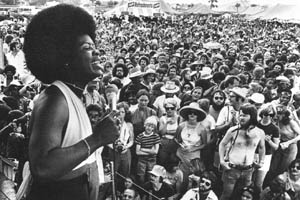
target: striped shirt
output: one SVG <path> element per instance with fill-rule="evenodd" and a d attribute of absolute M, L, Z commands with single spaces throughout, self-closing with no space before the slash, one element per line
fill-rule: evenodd
<path fill-rule="evenodd" d="M 136 144 L 141 146 L 141 148 L 146 148 L 151 149 L 154 145 L 159 144 L 160 144 L 160 137 L 157 133 L 153 133 L 149 135 L 146 135 L 144 131 L 143 133 L 139 134 L 136 139 L 136 141 L 135 139 Z"/>

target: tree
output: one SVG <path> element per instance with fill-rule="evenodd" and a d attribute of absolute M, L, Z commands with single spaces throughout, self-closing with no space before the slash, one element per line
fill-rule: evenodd
<path fill-rule="evenodd" d="M 236 3 L 235 6 L 237 10 L 237 14 L 238 13 L 238 9 L 242 6 L 241 5 L 240 3 Z"/>
<path fill-rule="evenodd" d="M 218 0 L 208 0 L 208 1 L 210 5 L 211 10 L 213 8 L 219 7 L 217 6 Z"/>

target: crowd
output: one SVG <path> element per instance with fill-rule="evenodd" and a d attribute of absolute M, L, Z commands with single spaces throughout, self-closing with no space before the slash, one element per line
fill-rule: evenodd
<path fill-rule="evenodd" d="M 73 60 L 67 60 L 68 56 L 74 56 L 78 52 L 65 53 L 66 48 L 73 49 L 78 40 L 73 40 L 61 49 L 50 45 L 53 39 L 46 28 L 42 34 L 31 36 L 37 23 L 32 23 L 28 34 L 27 25 L 20 23 L 21 19 L 15 19 L 15 23 L 1 26 L 5 67 L 0 75 L 1 86 L 0 107 L 0 153 L 3 157 L 16 159 L 19 163 L 15 181 L 17 190 L 23 181 L 22 173 L 24 165 L 29 159 L 33 176 L 45 179 L 71 177 L 66 171 L 82 164 L 84 153 L 71 156 L 78 149 L 88 149 L 88 157 L 95 153 L 98 169 L 99 179 L 99 199 L 113 199 L 110 161 L 114 162 L 116 194 L 117 198 L 129 200 L 164 199 L 255 200 L 300 199 L 300 156 L 298 152 L 300 136 L 300 43 L 299 28 L 297 24 L 257 20 L 249 21 L 235 15 L 229 18 L 221 16 L 191 16 L 179 17 L 174 21 L 162 18 L 114 18 L 105 19 L 98 15 L 93 17 L 96 22 L 95 33 L 80 31 L 92 27 L 79 18 L 75 31 L 91 36 L 91 40 L 83 37 L 80 51 L 92 51 L 91 65 L 98 69 L 97 76 L 86 71 L 80 71 L 78 66 L 87 64 L 79 55 Z M 119 136 L 113 143 L 102 145 L 106 142 L 94 144 L 95 138 L 110 141 L 95 135 L 84 134 L 80 143 L 73 142 L 71 131 L 102 130 L 113 136 L 114 128 L 110 129 L 97 123 L 113 110 Z M 43 154 L 44 144 L 49 149 L 59 146 L 68 147 L 68 141 L 74 148 L 65 152 L 51 151 L 51 155 Z M 51 94 L 58 94 L 53 85 L 61 90 L 68 102 L 64 104 L 60 98 L 48 99 L 57 103 L 43 103 Z M 66 27 L 58 32 L 58 44 L 64 42 L 62 35 L 75 37 L 68 24 L 62 23 Z M 73 114 L 79 116 L 73 127 L 66 124 Z M 46 187 L 33 185 L 33 191 L 44 191 Z M 60 168 L 54 171 L 41 170 L 44 166 Z M 52 130 L 63 134 L 58 137 L 50 136 Z M 86 125 L 86 119 L 81 112 L 86 112 L 91 125 Z M 57 65 L 55 69 L 50 70 L 42 65 Z M 70 109 L 70 102 L 74 104 L 75 110 Z M 40 130 L 50 133 L 38 135 Z M 80 103 L 75 100 L 75 96 L 79 96 Z M 64 111 L 66 104 L 70 113 Z M 59 56 L 51 51 L 59 51 Z M 61 160 L 53 160 L 56 155 Z M 53 119 L 52 114 L 60 117 Z M 70 73 L 70 68 L 77 73 Z M 84 104 L 84 111 L 79 107 Z M 33 49 L 34 45 L 38 46 L 37 50 Z"/>

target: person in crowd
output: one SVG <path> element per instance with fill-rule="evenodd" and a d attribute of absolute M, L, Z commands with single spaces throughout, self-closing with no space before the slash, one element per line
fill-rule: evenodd
<path fill-rule="evenodd" d="M 83 93 L 83 101 L 85 105 L 85 107 L 89 106 L 91 104 L 95 104 L 99 105 L 102 109 L 104 111 L 106 107 L 106 102 L 105 98 L 101 95 L 99 94 L 98 89 L 99 89 L 98 82 L 95 80 L 91 80 L 87 85 Z"/>
<path fill-rule="evenodd" d="M 201 159 L 201 150 L 205 147 L 207 139 L 205 138 L 207 134 L 205 128 L 200 122 L 204 120 L 207 114 L 199 107 L 198 103 L 193 102 L 189 105 L 181 108 L 179 112 L 180 116 L 184 119 L 184 122 L 179 125 L 176 132 L 176 141 L 179 146 L 177 150 L 176 154 L 181 161 L 179 167 L 183 172 L 184 175 L 183 188 L 187 187 L 188 180 L 188 176 L 191 172 L 191 160 L 197 158 Z"/>
<path fill-rule="evenodd" d="M 21 50 L 21 45 L 19 41 L 15 40 L 11 42 L 9 46 L 10 50 L 6 55 L 5 54 L 8 64 L 13 66 L 16 67 L 16 74 L 19 76 L 28 73 L 28 71 L 26 67 L 26 63 L 24 53 L 22 49 Z"/>
<path fill-rule="evenodd" d="M 218 147 L 220 142 L 226 133 L 229 128 L 238 124 L 239 122 L 240 116 L 240 112 L 239 112 L 242 105 L 246 100 L 247 89 L 237 87 L 232 89 L 229 95 L 229 100 L 230 104 L 223 107 L 220 112 L 218 118 L 216 122 L 216 126 L 215 130 L 218 134 L 217 145 L 216 151 L 218 152 L 219 151 Z M 219 154 L 216 154 L 214 160 L 214 166 L 218 168 L 220 167 L 220 161 Z"/>
<path fill-rule="evenodd" d="M 61 4 L 41 11 L 33 18 L 27 28 L 25 36 L 24 49 L 27 65 L 31 72 L 40 80 L 51 85 L 43 91 L 35 102 L 29 129 L 31 133 L 29 145 L 29 158 L 30 168 L 33 179 L 28 199 L 97 199 L 99 185 L 95 151 L 100 147 L 113 142 L 117 138 L 118 132 L 111 115 L 103 120 L 93 130 L 85 109 L 80 99 L 84 86 L 99 75 L 99 69 L 93 67 L 93 58 L 95 34 L 95 23 L 92 16 L 82 9 L 71 5 Z"/>
<path fill-rule="evenodd" d="M 122 195 L 122 198 L 120 199 L 125 200 L 140 200 L 140 198 L 138 192 L 134 189 L 125 189 Z"/>
<path fill-rule="evenodd" d="M 106 62 L 104 65 L 104 76 L 108 75 L 112 75 L 113 66 L 111 62 Z"/>
<path fill-rule="evenodd" d="M 179 160 L 177 159 L 178 160 L 167 159 L 167 160 L 164 165 L 166 172 L 165 182 L 172 186 L 173 189 L 175 193 L 173 197 L 174 199 L 178 199 L 181 195 L 183 178 L 183 172 L 178 168 Z"/>
<path fill-rule="evenodd" d="M 264 165 L 260 168 L 256 170 L 253 177 L 256 188 L 260 191 L 262 191 L 262 187 L 263 181 L 266 175 L 269 170 L 271 162 L 272 154 L 278 149 L 280 140 L 279 130 L 278 126 L 274 124 L 273 119 L 275 117 L 276 113 L 273 107 L 269 104 L 263 106 L 259 113 L 260 120 L 259 121 L 257 126 L 265 132 L 265 156 Z"/>
<path fill-rule="evenodd" d="M 196 200 L 200 199 L 207 200 L 218 200 L 218 198 L 216 194 L 214 193 L 213 188 L 215 184 L 217 178 L 215 174 L 211 171 L 205 171 L 199 178 L 199 186 L 191 189 L 186 192 L 181 199 L 182 200 Z"/>
<path fill-rule="evenodd" d="M 153 105 L 156 109 L 158 117 L 159 117 L 163 116 L 166 112 L 165 108 L 164 107 L 164 103 L 167 98 L 173 98 L 177 101 L 177 105 L 179 106 L 181 101 L 176 95 L 176 93 L 181 89 L 174 83 L 176 82 L 171 81 L 167 81 L 161 88 L 161 90 L 164 94 L 160 96 L 157 97 L 153 104 Z M 175 109 L 178 110 L 178 107 Z"/>
<path fill-rule="evenodd" d="M 286 179 L 283 175 L 279 175 L 273 179 L 268 187 L 263 190 L 260 194 L 260 196 L 259 200 L 292 200 L 291 196 L 288 194 L 286 186 Z"/>
<path fill-rule="evenodd" d="M 223 185 L 223 191 L 220 199 L 225 200 L 229 199 L 232 194 L 235 187 L 242 188 L 251 184 L 252 175 L 255 167 L 259 168 L 263 166 L 265 154 L 265 133 L 261 129 L 257 127 L 257 110 L 252 104 L 246 104 L 240 107 L 240 122 L 236 125 L 229 128 L 224 137 L 220 143 L 219 148 L 220 163 L 223 168 L 223 173 L 222 177 Z M 255 162 L 255 152 L 258 147 L 259 154 L 259 159 Z"/>
<path fill-rule="evenodd" d="M 6 87 L 10 85 L 10 84 L 14 79 L 14 77 L 16 73 L 16 68 L 14 66 L 10 65 L 6 65 L 6 67 L 4 69 L 3 74 L 0 74 L 0 82 L 1 80 L 0 87 L 1 85 L 0 91 L 3 92 Z"/>
<path fill-rule="evenodd" d="M 157 116 L 157 115 L 156 111 L 148 106 L 150 98 L 150 95 L 148 91 L 143 89 L 139 91 L 138 92 L 136 96 L 138 104 L 138 108 L 132 113 L 132 122 L 134 129 L 134 135 L 136 136 L 144 131 L 144 123 L 147 118 L 151 116 Z"/>
<path fill-rule="evenodd" d="M 196 102 L 200 99 L 202 98 L 203 92 L 203 87 L 198 86 L 194 87 L 190 94 L 188 94 L 188 93 L 182 97 L 181 106 L 182 107 L 188 105 L 192 102 Z"/>
<path fill-rule="evenodd" d="M 119 123 L 119 138 L 115 141 L 114 145 L 112 144 L 109 145 L 110 149 L 109 156 L 113 161 L 114 159 L 114 166 L 115 170 L 123 176 L 127 176 L 130 174 L 131 164 L 131 153 L 130 148 L 133 146 L 134 140 L 133 126 L 131 122 L 131 114 L 129 111 L 129 107 L 127 103 L 125 102 L 119 102 L 116 107 L 119 114 L 118 117 Z"/>
<path fill-rule="evenodd" d="M 240 83 L 240 79 L 236 76 L 229 76 L 225 79 L 224 86 L 224 91 L 226 95 L 227 99 L 229 99 L 231 89 L 236 88 L 234 87 L 239 87 Z"/>
<path fill-rule="evenodd" d="M 144 184 L 146 179 L 146 172 L 152 170 L 152 169 L 156 163 L 156 156 L 157 156 L 160 143 L 160 137 L 157 133 L 157 129 L 158 121 L 156 117 L 154 116 L 149 116 L 145 121 L 145 131 L 140 134 L 137 136 L 135 141 L 136 145 L 136 153 L 138 161 L 137 162 L 137 169 L 136 173 L 137 175 L 138 181 L 140 184 Z"/>
<path fill-rule="evenodd" d="M 299 136 L 300 130 L 299 125 L 297 122 L 290 118 L 290 111 L 286 109 L 284 109 L 278 112 L 277 111 L 278 122 L 280 137 L 280 142 L 279 146 L 272 156 L 271 165 L 270 163 L 270 168 L 264 180 L 263 186 L 265 187 L 269 185 L 270 181 L 278 175 L 284 172 L 288 167 L 292 161 L 296 158 L 298 150 L 297 147 L 297 143 L 300 139 L 300 134 Z"/>
<path fill-rule="evenodd" d="M 142 83 L 147 87 L 150 92 L 152 88 L 154 83 L 156 74 L 155 70 L 151 69 L 147 69 L 144 74 L 143 77 L 143 81 Z"/>
<path fill-rule="evenodd" d="M 127 77 L 129 72 L 129 71 L 126 65 L 121 63 L 117 63 L 114 67 L 112 71 L 113 78 L 114 77 L 116 77 L 121 80 L 122 86 L 124 86 L 130 83 L 132 81 Z"/>
<path fill-rule="evenodd" d="M 285 182 L 285 189 L 292 199 L 299 199 L 300 197 L 300 159 L 294 159 L 290 164 L 288 168 L 283 174 L 279 175 L 279 177 L 283 177 L 283 179 Z"/>
<path fill-rule="evenodd" d="M 173 199 L 174 191 L 172 187 L 164 181 L 166 175 L 166 171 L 164 167 L 159 165 L 154 165 L 152 169 L 149 173 L 150 177 L 150 180 L 143 185 L 143 187 L 147 192 L 148 193 L 144 192 L 145 193 L 141 194 L 142 198 L 142 200 L 157 199 L 166 199 L 170 200 Z"/>
<path fill-rule="evenodd" d="M 128 97 L 128 91 L 133 92 L 134 95 L 136 96 L 139 90 L 144 89 L 148 91 L 149 91 L 148 87 L 147 87 L 141 82 L 143 77 L 144 73 L 140 71 L 136 68 L 134 68 L 131 72 L 129 76 L 129 77 L 131 80 L 131 82 L 125 86 L 120 90 L 119 99 L 120 103 L 122 101 L 126 101 Z"/>
<path fill-rule="evenodd" d="M 204 127 L 205 127 L 206 131 L 205 134 L 206 132 L 206 148 L 202 150 L 203 158 L 204 164 L 205 162 L 206 169 L 208 169 L 212 170 L 213 166 L 213 162 L 214 160 L 213 156 L 206 156 L 209 155 L 213 155 L 214 153 L 215 147 L 214 145 L 217 139 L 217 135 L 215 132 L 215 123 L 216 123 L 214 119 L 209 113 L 210 102 L 209 99 L 204 98 L 199 100 L 198 101 L 199 107 L 204 110 L 207 114 L 205 119 L 201 122 Z"/>
<path fill-rule="evenodd" d="M 259 200 L 259 196 L 258 193 L 253 186 L 247 186 L 243 188 L 242 188 L 240 192 L 236 198 L 235 196 L 235 199 L 240 200 Z"/>
<path fill-rule="evenodd" d="M 224 92 L 221 90 L 216 90 L 216 91 L 212 93 L 210 104 L 211 104 L 209 108 L 209 112 L 208 112 L 214 119 L 217 122 L 218 117 L 220 113 L 220 112 L 225 105 L 226 100 L 226 96 Z"/>
<path fill-rule="evenodd" d="M 167 160 L 171 159 L 176 160 L 176 156 L 174 150 L 176 150 L 177 145 L 174 141 L 175 134 L 177 129 L 179 125 L 180 117 L 177 112 L 176 108 L 178 107 L 177 102 L 174 98 L 169 98 L 165 100 L 164 105 L 166 111 L 166 115 L 163 115 L 159 120 L 159 126 L 158 133 L 160 134 L 161 138 L 161 145 L 159 151 L 159 164 L 164 165 Z"/>

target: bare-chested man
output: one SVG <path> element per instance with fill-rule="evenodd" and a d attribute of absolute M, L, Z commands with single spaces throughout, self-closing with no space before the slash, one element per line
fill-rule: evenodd
<path fill-rule="evenodd" d="M 265 142 L 264 140 L 265 136 L 264 131 L 256 127 L 257 123 L 257 112 L 256 108 L 252 105 L 248 104 L 244 104 L 240 110 L 240 124 L 237 125 L 230 128 L 222 140 L 219 147 L 220 163 L 223 168 L 223 173 L 222 177 L 223 183 L 223 192 L 220 200 L 225 200 L 229 199 L 232 194 L 234 188 L 237 181 L 239 182 L 238 188 L 242 188 L 248 185 L 250 185 L 253 171 L 254 171 L 254 167 L 261 167 L 263 164 L 265 153 Z M 259 151 L 259 160 L 257 163 L 254 159 L 255 153 L 257 146 Z"/>

